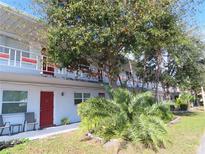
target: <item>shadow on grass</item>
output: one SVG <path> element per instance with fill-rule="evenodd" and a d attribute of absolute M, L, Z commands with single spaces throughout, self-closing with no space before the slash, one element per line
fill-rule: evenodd
<path fill-rule="evenodd" d="M 198 114 L 196 112 L 186 111 L 177 111 L 172 113 L 177 116 L 194 116 Z"/>

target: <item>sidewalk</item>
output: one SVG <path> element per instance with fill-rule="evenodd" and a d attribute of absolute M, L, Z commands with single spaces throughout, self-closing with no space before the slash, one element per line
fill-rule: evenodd
<path fill-rule="evenodd" d="M 78 129 L 79 123 L 74 123 L 74 124 L 59 126 L 46 128 L 41 130 L 31 131 L 24 132 L 9 136 L 0 136 L 0 142 L 5 141 L 9 141 L 19 139 L 29 139 L 31 140 L 43 138 L 50 136 L 64 133 L 72 131 Z"/>
<path fill-rule="evenodd" d="M 200 145 L 198 149 L 197 154 L 205 154 L 205 134 L 204 134 L 201 140 Z"/>

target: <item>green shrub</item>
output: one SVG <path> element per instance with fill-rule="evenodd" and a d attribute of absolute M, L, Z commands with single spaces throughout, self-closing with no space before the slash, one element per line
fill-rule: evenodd
<path fill-rule="evenodd" d="M 171 104 L 170 105 L 170 111 L 175 111 L 175 105 Z"/>
<path fill-rule="evenodd" d="M 64 125 L 70 124 L 70 119 L 66 117 L 61 119 L 61 124 Z"/>
<path fill-rule="evenodd" d="M 157 148 L 165 146 L 166 138 L 166 127 L 165 122 L 172 118 L 172 114 L 167 106 L 162 104 L 156 104 L 152 93 L 148 92 L 138 94 L 134 94 L 127 90 L 121 89 L 116 89 L 111 92 L 112 99 L 99 98 L 93 98 L 89 99 L 85 102 L 81 103 L 78 107 L 78 112 L 81 118 L 81 128 L 87 131 L 89 131 L 107 140 L 118 137 L 127 140 L 134 142 L 140 141 L 149 147 Z"/>
<path fill-rule="evenodd" d="M 175 104 L 176 103 L 170 100 L 167 101 L 165 101 L 166 106 L 171 110 L 169 111 L 174 111 L 176 109 Z"/>
<path fill-rule="evenodd" d="M 158 117 L 164 121 L 165 122 L 167 122 L 173 119 L 173 115 L 171 111 L 170 110 L 170 106 L 166 104 L 160 103 L 156 104 L 153 104 L 151 108 L 150 106 L 147 112 L 148 114 L 154 116 Z"/>
<path fill-rule="evenodd" d="M 189 105 L 193 98 L 193 97 L 190 93 L 186 92 L 187 93 L 184 92 L 181 94 L 180 95 L 176 100 L 176 102 L 175 102 L 178 109 L 184 111 L 188 110 Z"/>

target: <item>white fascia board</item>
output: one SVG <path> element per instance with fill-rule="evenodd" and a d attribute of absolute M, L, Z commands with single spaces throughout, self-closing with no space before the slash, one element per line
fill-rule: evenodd
<path fill-rule="evenodd" d="M 79 88 L 84 87 L 88 87 L 96 89 L 103 89 L 103 85 L 100 83 L 90 82 L 86 81 L 70 80 L 61 79 L 53 77 L 44 77 L 39 75 L 39 76 L 25 74 L 21 74 L 11 73 L 0 72 L 0 82 L 4 83 L 5 82 L 18 83 L 34 85 L 44 85 L 51 86 L 68 87 L 77 87 Z"/>

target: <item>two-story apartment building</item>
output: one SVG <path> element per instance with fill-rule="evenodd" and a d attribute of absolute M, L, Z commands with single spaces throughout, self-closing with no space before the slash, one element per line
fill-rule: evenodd
<path fill-rule="evenodd" d="M 43 25 L 37 21 L 34 17 L 23 13 L 9 7 L 3 4 L 0 4 L 0 112 L 3 116 L 4 120 L 13 123 L 24 123 L 24 112 L 34 112 L 40 128 L 42 128 L 54 125 L 59 125 L 62 118 L 68 117 L 71 122 L 78 122 L 80 119 L 77 113 L 77 104 L 91 97 L 100 96 L 105 95 L 105 93 L 102 84 L 99 82 L 97 77 L 89 77 L 86 73 L 78 72 L 70 72 L 65 69 L 59 69 L 49 65 L 45 62 L 45 58 L 42 54 L 43 44 L 39 38 L 41 37 L 38 31 L 43 28 Z"/>
<path fill-rule="evenodd" d="M 35 18 L 31 16 L 18 11 L 5 5 L 0 3 L 0 115 L 3 115 L 3 120 L 13 123 L 24 123 L 24 112 L 34 112 L 38 123 L 38 129 L 61 124 L 61 119 L 67 117 L 69 118 L 71 122 L 78 122 L 80 119 L 77 113 L 77 104 L 91 97 L 102 96 L 106 95 L 102 82 L 107 83 L 108 79 L 104 73 L 99 79 L 99 76 L 90 76 L 86 73 L 73 71 L 69 71 L 68 69 L 60 69 L 47 63 L 44 54 L 45 47 L 41 39 L 43 34 L 38 31 L 44 29 L 44 25 Z M 132 78 L 127 83 L 127 87 L 133 87 L 138 88 L 142 86 L 139 81 L 134 82 Z M 129 65 L 126 72 L 120 74 L 122 80 L 127 81 L 130 71 Z M 150 83 L 145 85 L 147 89 L 152 90 L 154 85 Z M 91 68 L 93 72 L 97 72 L 96 68 Z"/>

